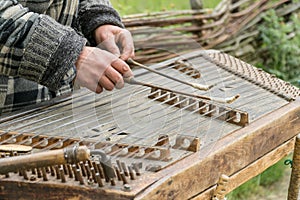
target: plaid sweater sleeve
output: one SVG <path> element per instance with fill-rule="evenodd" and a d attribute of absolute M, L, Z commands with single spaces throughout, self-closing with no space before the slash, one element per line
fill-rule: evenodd
<path fill-rule="evenodd" d="M 22 7 L 16 0 L 2 0 L 0 3 L 0 74 L 7 76 L 18 76 L 41 84 L 53 90 L 58 89 L 61 85 L 66 74 L 72 69 L 77 58 L 86 42 L 84 38 L 78 35 L 74 30 L 69 27 L 61 25 L 52 18 L 48 16 L 31 12 L 26 8 Z"/>
<path fill-rule="evenodd" d="M 105 24 L 109 24 L 117 26 L 124 28 L 124 26 L 121 21 L 121 19 L 117 11 L 113 9 L 111 4 L 109 0 L 81 0 L 79 6 L 79 10 L 77 24 L 78 28 L 84 35 L 87 38 L 91 45 L 95 46 L 96 45 L 93 37 L 93 33 L 96 28 L 100 26 Z"/>

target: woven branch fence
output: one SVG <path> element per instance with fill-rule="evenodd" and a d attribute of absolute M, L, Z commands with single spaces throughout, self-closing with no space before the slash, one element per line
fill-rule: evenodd
<path fill-rule="evenodd" d="M 278 16 L 287 16 L 294 12 L 298 12 L 300 8 L 300 2 L 289 0 L 222 0 L 218 6 L 214 9 L 188 10 L 159 12 L 148 14 L 140 14 L 127 16 L 123 18 L 124 25 L 131 31 L 134 38 L 136 50 L 136 60 L 143 63 L 151 63 L 160 62 L 166 59 L 197 49 L 218 49 L 247 61 L 254 59 L 257 47 L 257 39 L 259 34 L 258 27 L 262 20 L 263 14 L 271 9 L 275 9 Z"/>

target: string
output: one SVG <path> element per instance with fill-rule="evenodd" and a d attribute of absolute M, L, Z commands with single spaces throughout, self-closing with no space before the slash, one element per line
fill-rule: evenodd
<path fill-rule="evenodd" d="M 162 117 L 164 117 L 163 115 Z M 142 105 L 142 104 L 141 103 L 141 105 Z M 144 108 L 144 110 L 145 110 L 145 109 Z M 168 113 L 168 115 L 169 115 L 169 114 Z"/>

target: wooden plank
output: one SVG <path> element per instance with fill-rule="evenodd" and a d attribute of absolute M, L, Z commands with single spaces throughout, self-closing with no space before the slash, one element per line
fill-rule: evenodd
<path fill-rule="evenodd" d="M 288 200 L 297 200 L 299 199 L 300 183 L 300 136 L 299 134 L 296 138 L 296 141 L 293 156 L 292 170 L 289 187 L 288 190 Z"/>
<path fill-rule="evenodd" d="M 192 197 L 217 183 L 219 177 L 222 173 L 230 176 L 236 172 L 244 168 L 275 148 L 285 142 L 289 140 L 299 133 L 300 129 L 300 99 L 297 100 L 252 123 L 252 124 L 229 135 L 218 141 L 213 145 L 209 147 L 201 149 L 199 153 L 196 153 L 168 168 L 159 172 L 163 177 L 158 181 L 146 189 L 145 191 L 138 195 L 138 199 L 184 199 Z"/>
<path fill-rule="evenodd" d="M 229 182 L 227 185 L 227 191 L 228 193 L 252 178 L 260 174 L 268 168 L 273 165 L 280 161 L 280 160 L 288 155 L 292 152 L 294 147 L 295 140 L 294 138 L 286 142 L 277 148 L 251 164 L 244 169 L 241 170 L 237 172 L 230 177 Z M 204 192 L 193 198 L 191 199 L 196 200 L 204 200 L 211 199 L 212 196 L 216 188 L 216 186 L 214 186 Z"/>
<path fill-rule="evenodd" d="M 120 192 L 113 192 L 106 189 L 106 190 L 99 188 L 94 188 L 75 185 L 71 187 L 65 184 L 52 184 L 50 187 L 48 183 L 47 185 L 37 182 L 28 182 L 4 181 L 0 181 L 0 199 L 16 199 L 29 200 L 36 199 L 59 200 L 63 199 L 68 200 L 82 200 L 82 199 L 86 200 L 115 199 L 122 200 L 129 199 L 133 199 L 132 193 Z"/>

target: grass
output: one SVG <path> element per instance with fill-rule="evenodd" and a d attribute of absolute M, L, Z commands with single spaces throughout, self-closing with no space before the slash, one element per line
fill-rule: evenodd
<path fill-rule="evenodd" d="M 131 14 L 142 13 L 146 13 L 159 11 L 172 10 L 179 10 L 190 9 L 190 5 L 188 0 L 153 0 L 149 1 L 133 0 L 111 0 L 112 3 L 115 9 L 119 10 L 118 11 L 122 16 Z M 204 0 L 203 3 L 205 8 L 212 8 L 216 6 L 220 1 L 221 0 Z"/>

